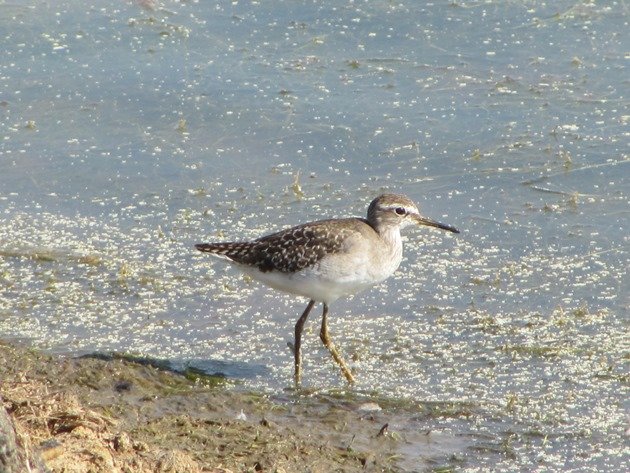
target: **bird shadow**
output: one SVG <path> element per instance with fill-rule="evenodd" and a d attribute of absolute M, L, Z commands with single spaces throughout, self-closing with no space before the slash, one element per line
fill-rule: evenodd
<path fill-rule="evenodd" d="M 94 352 L 77 356 L 78 359 L 94 359 L 106 361 L 122 360 L 126 362 L 154 368 L 159 370 L 181 375 L 192 381 L 198 381 L 207 384 L 218 384 L 237 383 L 241 380 L 251 379 L 261 376 L 267 375 L 271 372 L 266 365 L 210 359 L 168 359 L 118 352 Z"/>

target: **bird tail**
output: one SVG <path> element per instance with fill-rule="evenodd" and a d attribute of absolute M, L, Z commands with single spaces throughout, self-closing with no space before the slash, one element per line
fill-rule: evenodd
<path fill-rule="evenodd" d="M 242 262 L 243 258 L 246 257 L 252 246 L 252 243 L 248 242 L 225 242 L 223 243 L 214 243 L 196 244 L 195 248 L 202 252 L 210 253 L 217 256 L 223 257 L 236 262 Z"/>

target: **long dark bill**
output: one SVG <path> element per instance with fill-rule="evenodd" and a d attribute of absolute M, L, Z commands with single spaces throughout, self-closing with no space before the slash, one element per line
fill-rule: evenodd
<path fill-rule="evenodd" d="M 460 233 L 459 230 L 452 226 L 441 223 L 425 217 L 420 216 L 416 216 L 415 219 L 418 224 L 423 225 L 429 226 L 449 231 L 455 233 Z"/>

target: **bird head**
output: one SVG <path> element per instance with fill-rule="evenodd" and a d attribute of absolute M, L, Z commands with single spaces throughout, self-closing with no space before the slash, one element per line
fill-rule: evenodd
<path fill-rule="evenodd" d="M 392 194 L 383 194 L 372 201 L 368 209 L 368 221 L 376 228 L 383 226 L 396 226 L 402 229 L 412 224 L 423 225 L 437 228 L 455 233 L 460 233 L 455 227 L 441 223 L 421 215 L 418 208 L 414 202 L 404 195 Z"/>

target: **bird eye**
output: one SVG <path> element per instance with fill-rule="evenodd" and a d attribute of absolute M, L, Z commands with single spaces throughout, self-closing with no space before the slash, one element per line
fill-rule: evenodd
<path fill-rule="evenodd" d="M 405 209 L 401 207 L 399 207 L 395 209 L 395 212 L 399 215 L 405 215 L 407 213 Z"/>

